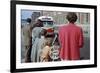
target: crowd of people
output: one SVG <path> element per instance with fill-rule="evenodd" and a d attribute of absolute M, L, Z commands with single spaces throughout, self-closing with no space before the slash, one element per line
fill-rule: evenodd
<path fill-rule="evenodd" d="M 43 22 L 39 19 L 34 23 L 32 23 L 30 18 L 27 19 L 27 25 L 24 26 L 23 29 L 24 42 L 25 54 L 25 60 L 26 64 L 28 62 L 47 62 L 52 61 L 69 60 L 80 60 L 80 49 L 83 45 L 84 44 L 83 39 L 84 41 L 83 37 L 83 33 L 82 28 L 78 27 L 75 23 L 77 19 L 77 17 L 76 13 L 72 12 L 69 12 L 66 17 L 66 18 L 68 21 L 65 26 L 63 26 L 59 27 L 57 37 L 57 39 L 55 39 L 55 33 L 49 34 L 47 34 L 48 30 L 44 28 L 43 27 Z M 56 48 L 58 51 L 57 58 L 53 59 L 52 57 L 53 51 L 51 50 L 55 50 Z M 55 42 L 55 43 L 52 42 L 56 41 Z"/>

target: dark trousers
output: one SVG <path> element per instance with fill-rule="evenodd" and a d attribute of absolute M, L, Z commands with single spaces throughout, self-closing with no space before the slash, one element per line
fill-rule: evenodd
<path fill-rule="evenodd" d="M 27 45 L 29 46 L 25 46 L 25 62 L 31 62 L 31 53 L 32 45 Z"/>

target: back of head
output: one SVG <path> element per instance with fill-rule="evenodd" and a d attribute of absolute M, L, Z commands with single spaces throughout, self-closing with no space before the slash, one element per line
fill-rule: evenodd
<path fill-rule="evenodd" d="M 36 24 L 37 27 L 43 27 L 43 22 L 39 19 L 37 19 Z"/>
<path fill-rule="evenodd" d="M 72 12 L 69 12 L 66 17 L 67 20 L 71 23 L 75 23 L 77 19 L 77 17 L 76 13 Z"/>
<path fill-rule="evenodd" d="M 27 18 L 27 22 L 30 23 L 31 23 L 31 18 Z"/>

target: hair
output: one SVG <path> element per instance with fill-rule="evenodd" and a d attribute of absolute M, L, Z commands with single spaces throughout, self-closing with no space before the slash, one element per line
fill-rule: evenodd
<path fill-rule="evenodd" d="M 54 33 L 50 34 L 47 33 L 46 36 L 46 38 L 54 38 Z"/>
<path fill-rule="evenodd" d="M 67 20 L 71 23 L 75 23 L 77 19 L 77 17 L 76 13 L 72 12 L 69 12 L 66 17 Z"/>
<path fill-rule="evenodd" d="M 27 18 L 26 22 L 27 21 L 29 23 L 31 23 L 31 18 Z"/>
<path fill-rule="evenodd" d="M 42 22 L 42 20 L 38 19 L 37 20 L 37 21 Z"/>
<path fill-rule="evenodd" d="M 38 24 L 38 27 L 43 27 L 43 22 L 39 19 L 37 19 L 37 23 L 35 24 Z"/>
<path fill-rule="evenodd" d="M 42 29 L 41 33 L 39 34 L 46 36 L 47 32 L 45 29 Z"/>

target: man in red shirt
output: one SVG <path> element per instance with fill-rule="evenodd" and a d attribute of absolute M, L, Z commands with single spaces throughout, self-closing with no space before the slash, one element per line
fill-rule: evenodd
<path fill-rule="evenodd" d="M 75 23 L 77 19 L 77 15 L 73 12 L 69 12 L 66 18 L 67 18 L 67 19 L 69 23 L 64 26 L 60 27 L 59 30 L 59 40 L 61 45 L 60 54 L 60 58 L 63 60 L 79 60 L 80 58 L 80 48 L 82 48 L 83 44 L 83 32 L 81 28 L 77 26 L 76 25 Z"/>

